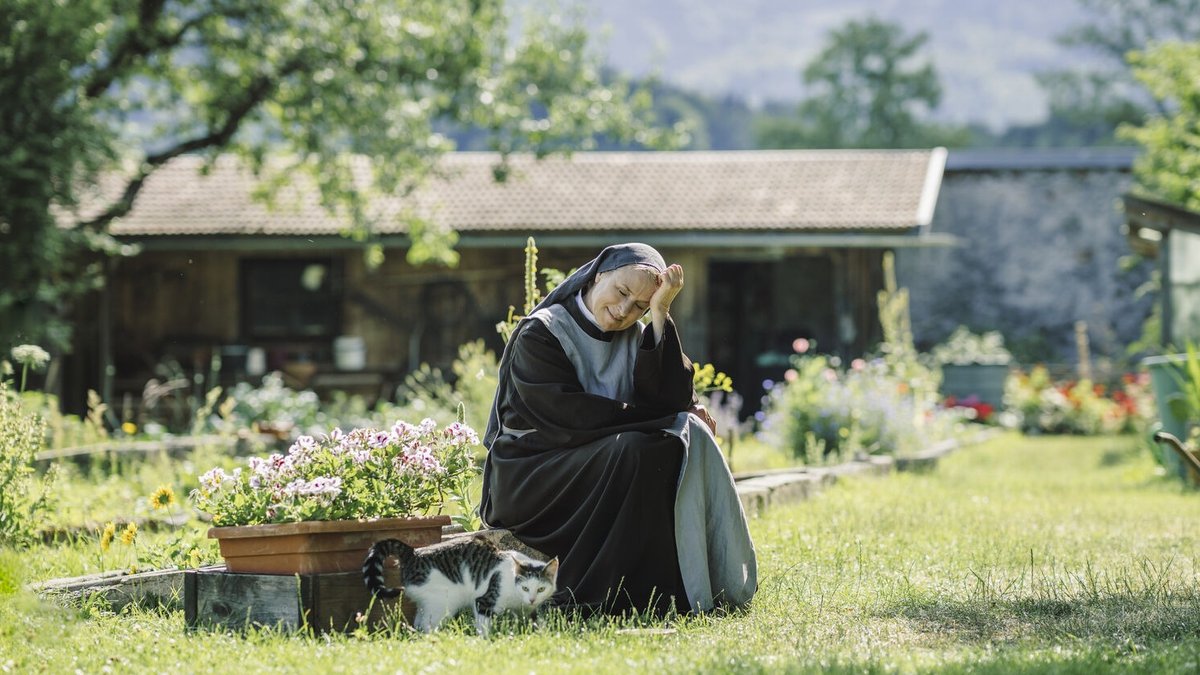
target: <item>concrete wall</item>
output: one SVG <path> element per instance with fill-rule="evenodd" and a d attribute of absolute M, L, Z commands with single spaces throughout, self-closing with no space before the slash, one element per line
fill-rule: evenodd
<path fill-rule="evenodd" d="M 1118 208 L 1118 199 L 1130 186 L 1131 178 L 1127 170 L 1111 169 L 946 171 L 936 210 L 932 230 L 958 236 L 964 245 L 950 249 L 901 250 L 897 252 L 898 281 L 911 290 L 913 329 L 918 345 L 926 348 L 944 339 L 960 323 L 974 330 L 1000 330 L 1020 360 L 1073 363 L 1076 359 L 1074 323 L 1086 320 L 1092 355 L 1100 359 L 1123 360 L 1126 345 L 1138 338 L 1152 298 L 1135 298 L 1135 290 L 1147 279 L 1152 265 L 1144 263 L 1129 272 L 1121 272 L 1120 260 L 1131 253 L 1120 229 L 1124 219 Z"/>

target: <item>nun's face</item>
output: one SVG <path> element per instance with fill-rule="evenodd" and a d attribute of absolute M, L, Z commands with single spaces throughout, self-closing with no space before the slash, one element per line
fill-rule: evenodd
<path fill-rule="evenodd" d="M 658 276 L 651 268 L 632 265 L 626 266 L 600 273 L 596 277 L 592 286 L 584 297 L 584 302 L 595 318 L 600 327 L 606 331 L 619 331 L 630 327 L 649 310 L 650 300 L 658 287 Z"/>

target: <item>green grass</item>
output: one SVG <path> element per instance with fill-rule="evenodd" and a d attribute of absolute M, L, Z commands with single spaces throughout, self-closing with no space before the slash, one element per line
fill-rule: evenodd
<path fill-rule="evenodd" d="M 550 616 L 538 630 L 509 622 L 488 642 L 472 636 L 463 622 L 435 635 L 377 635 L 310 637 L 262 632 L 247 635 L 184 631 L 182 613 L 136 611 L 114 616 L 95 605 L 76 611 L 49 606 L 10 589 L 28 566 L 23 553 L 0 556 L 0 671 L 99 672 L 109 665 L 114 671 L 377 672 L 628 672 L 1080 672 L 1195 672 L 1200 666 L 1200 584 L 1196 523 L 1200 496 L 1161 476 L 1132 438 L 1024 438 L 1010 434 L 949 456 L 932 472 L 847 480 L 806 503 L 774 509 L 751 523 L 760 562 L 760 591 L 750 609 L 730 615 L 679 618 L 673 621 L 582 621 Z M 672 632 L 622 632 L 629 628 L 650 626 Z"/>

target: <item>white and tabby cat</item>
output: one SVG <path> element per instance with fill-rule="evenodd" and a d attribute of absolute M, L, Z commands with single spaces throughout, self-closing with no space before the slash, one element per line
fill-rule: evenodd
<path fill-rule="evenodd" d="M 415 627 L 423 632 L 431 632 L 448 618 L 469 607 L 473 611 L 477 632 L 487 637 L 493 615 L 507 610 L 536 615 L 536 609 L 554 593 L 558 564 L 557 558 L 547 562 L 538 561 L 517 551 L 500 550 L 494 542 L 482 537 L 471 537 L 456 542 L 436 545 L 416 550 L 398 539 L 385 539 L 375 543 L 367 554 L 362 569 L 366 586 L 378 598 L 395 598 L 402 591 L 416 606 Z M 390 588 L 385 585 L 383 570 L 385 561 L 394 556 L 400 561 L 401 588 Z"/>

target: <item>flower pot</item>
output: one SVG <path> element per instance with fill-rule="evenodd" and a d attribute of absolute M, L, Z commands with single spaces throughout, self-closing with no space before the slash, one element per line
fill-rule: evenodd
<path fill-rule="evenodd" d="M 428 517 L 362 520 L 310 521 L 290 523 L 209 528 L 208 537 L 217 539 L 228 572 L 268 574 L 318 574 L 359 571 L 368 550 L 376 541 L 387 538 L 397 538 L 416 548 L 441 541 L 442 527 L 451 523 L 449 516 Z"/>

